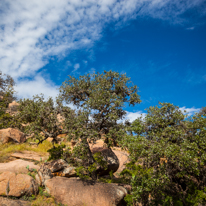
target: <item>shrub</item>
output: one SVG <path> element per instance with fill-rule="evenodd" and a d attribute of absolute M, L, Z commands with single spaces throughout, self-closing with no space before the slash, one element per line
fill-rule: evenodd
<path fill-rule="evenodd" d="M 205 109 L 203 109 L 198 113 L 191 117 L 189 117 L 181 112 L 179 108 L 169 103 L 159 103 L 159 106 L 151 107 L 146 111 L 148 112 L 145 118 L 139 118 L 132 123 L 131 127 L 127 128 L 131 135 L 127 135 L 122 142 L 122 146 L 127 148 L 130 152 L 131 162 L 127 164 L 127 168 L 122 172 L 123 177 L 128 180 L 132 186 L 132 194 L 126 198 L 129 205 L 136 205 L 140 202 L 144 205 L 197 205 L 206 203 L 206 177 L 206 152 L 206 116 Z"/>

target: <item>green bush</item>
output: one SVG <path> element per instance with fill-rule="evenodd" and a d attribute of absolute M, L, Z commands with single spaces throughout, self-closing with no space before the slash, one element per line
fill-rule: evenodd
<path fill-rule="evenodd" d="M 159 106 L 151 107 L 147 110 L 148 113 L 145 118 L 139 118 L 133 122 L 131 126 L 127 129 L 130 135 L 127 135 L 121 143 L 123 147 L 127 148 L 130 154 L 131 162 L 127 164 L 127 168 L 122 172 L 122 176 L 132 185 L 132 193 L 125 198 L 129 205 L 136 205 L 140 202 L 144 205 L 191 205 L 206 204 L 206 177 L 206 118 L 205 108 L 198 113 L 191 117 L 189 117 L 181 112 L 178 107 L 168 103 L 159 103 Z"/>
<path fill-rule="evenodd" d="M 58 147 L 54 146 L 46 152 L 49 152 L 50 155 L 48 161 L 52 160 L 61 159 L 63 158 L 64 151 L 63 150 L 66 146 L 62 144 L 63 145 L 56 146 Z"/>

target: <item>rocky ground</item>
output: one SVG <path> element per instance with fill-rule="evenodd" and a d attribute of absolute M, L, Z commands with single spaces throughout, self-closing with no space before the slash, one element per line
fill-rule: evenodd
<path fill-rule="evenodd" d="M 45 206 L 50 205 L 71 205 L 106 206 L 117 206 L 125 205 L 124 198 L 130 189 L 130 186 L 118 183 L 104 183 L 99 181 L 95 182 L 87 181 L 83 181 L 79 179 L 76 174 L 75 168 L 71 166 L 61 159 L 47 162 L 48 154 L 44 152 L 38 152 L 37 149 L 26 143 L 25 135 L 21 132 L 15 129 L 8 128 L 6 129 L 0 130 L 0 142 L 2 149 L 0 153 L 0 206 L 10 205 L 12 206 L 41 205 Z M 115 148 L 111 151 L 103 147 L 103 141 L 99 140 L 95 145 L 90 145 L 92 153 L 101 152 L 107 162 L 108 167 L 108 171 L 99 171 L 100 176 L 108 175 L 111 170 L 115 171 L 112 178 L 118 180 L 119 174 L 124 168 L 125 163 L 129 162 L 128 155 L 125 151 L 121 151 L 119 148 Z M 65 138 L 63 136 L 59 138 Z"/>

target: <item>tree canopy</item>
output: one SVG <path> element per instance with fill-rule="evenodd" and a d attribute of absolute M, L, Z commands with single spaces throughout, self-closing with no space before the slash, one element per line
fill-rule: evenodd
<path fill-rule="evenodd" d="M 53 138 L 53 142 L 57 142 L 57 136 L 65 132 L 63 129 L 63 125 L 61 121 L 59 120 L 60 114 L 60 109 L 58 105 L 55 105 L 55 103 L 51 97 L 46 100 L 45 100 L 43 95 L 37 95 L 30 99 L 21 99 L 19 102 L 20 105 L 18 109 L 18 113 L 15 117 L 15 119 L 17 119 L 24 124 L 25 124 L 24 128 L 24 132 L 28 134 L 34 134 L 34 138 L 38 140 L 38 144 L 41 143 L 48 138 Z M 69 107 L 67 110 L 70 111 Z"/>
<path fill-rule="evenodd" d="M 109 71 L 109 72 L 104 71 L 104 73 L 90 74 L 77 78 L 70 76 L 61 86 L 59 95 L 55 102 L 50 98 L 46 101 L 43 96 L 36 96 L 31 99 L 24 99 L 19 101 L 20 105 L 18 110 L 18 114 L 14 117 L 24 124 L 24 131 L 28 134 L 34 133 L 34 137 L 40 143 L 50 137 L 55 141 L 58 135 L 64 133 L 68 133 L 69 140 L 74 140 L 78 142 L 72 153 L 68 150 L 64 151 L 64 157 L 69 161 L 76 159 L 81 159 L 80 163 L 74 162 L 76 167 L 80 168 L 85 167 L 81 174 L 88 174 L 95 180 L 97 175 L 95 169 L 98 167 L 97 162 L 98 159 L 102 163 L 101 158 L 95 158 L 90 149 L 89 143 L 93 143 L 98 139 L 104 137 L 104 142 L 109 148 L 112 146 L 117 145 L 118 139 L 122 139 L 125 133 L 124 124 L 117 122 L 124 117 L 126 113 L 123 109 L 125 104 L 134 105 L 140 102 L 137 87 L 132 85 L 128 77 L 124 74 L 120 74 L 116 72 Z M 54 148 L 49 151 L 55 153 L 55 150 L 62 150 L 59 154 L 63 154 L 63 148 L 62 147 Z M 67 106 L 71 103 L 78 108 L 75 111 Z M 58 114 L 63 118 L 63 122 L 58 122 Z"/>
<path fill-rule="evenodd" d="M 33 139 L 38 140 L 38 145 L 49 137 L 53 137 L 53 142 L 56 142 L 59 134 L 68 134 L 68 140 L 75 140 L 77 143 L 73 150 L 63 145 L 56 147 L 53 143 L 53 148 L 49 149 L 50 155 L 50 159 L 63 158 L 76 167 L 77 174 L 82 178 L 88 178 L 96 180 L 97 176 L 97 168 L 105 168 L 105 163 L 100 155 L 94 155 L 91 151 L 89 144 L 101 138 L 109 150 L 114 146 L 120 146 L 129 153 L 130 161 L 121 174 L 122 182 L 130 184 L 132 187 L 131 193 L 127 195 L 125 199 L 129 205 L 135 206 L 140 203 L 144 206 L 153 205 L 177 205 L 182 206 L 206 204 L 206 106 L 197 113 L 192 116 L 185 114 L 179 107 L 169 103 L 160 103 L 156 106 L 148 107 L 146 117 L 140 117 L 131 123 L 121 122 L 126 114 L 124 106 L 137 104 L 141 102 L 138 93 L 138 88 L 132 84 L 126 75 L 111 71 L 105 71 L 102 73 L 88 74 L 77 78 L 71 76 L 64 82 L 60 88 L 59 95 L 55 102 L 51 97 L 45 100 L 43 95 L 37 95 L 30 99 L 23 99 L 19 101 L 18 113 L 12 117 L 5 113 L 6 108 L 10 102 L 14 99 L 14 82 L 12 78 L 4 75 L 0 72 L 0 96 L 4 97 L 0 99 L 0 128 L 4 128 L 7 126 L 17 127 L 27 134 L 34 133 Z M 58 120 L 62 118 L 63 121 Z"/>
<path fill-rule="evenodd" d="M 131 163 L 127 165 L 127 169 L 122 173 L 124 177 L 129 179 L 133 190 L 130 198 L 130 204 L 133 205 L 140 201 L 144 205 L 198 205 L 206 202 L 206 186 L 206 178 L 205 180 L 206 172 L 206 157 L 205 153 L 206 149 L 206 119 L 205 108 L 191 117 L 189 117 L 182 112 L 178 107 L 168 103 L 158 103 L 160 105 L 148 108 L 146 118 L 139 118 L 133 122 L 131 127 L 127 129 L 137 135 L 127 135 L 122 143 L 128 150 L 132 159 Z"/>
<path fill-rule="evenodd" d="M 127 112 L 123 108 L 126 103 L 130 105 L 134 105 L 141 102 L 139 97 L 138 92 L 137 86 L 133 86 L 128 77 L 124 74 L 120 74 L 116 72 L 110 71 L 104 71 L 101 75 L 100 73 L 94 74 L 89 74 L 76 78 L 69 75 L 69 79 L 65 81 L 60 89 L 60 93 L 62 100 L 68 104 L 72 104 L 78 107 L 84 114 L 85 120 L 83 121 L 87 124 L 82 128 L 89 130 L 90 134 L 95 133 L 96 138 L 101 138 L 102 135 L 105 135 L 105 143 L 109 146 L 116 144 L 117 135 L 121 127 L 119 125 L 118 121 L 124 118 Z"/>
<path fill-rule="evenodd" d="M 10 114 L 6 113 L 6 110 L 9 104 L 10 103 L 17 98 L 14 96 L 15 90 L 14 92 L 14 87 L 15 83 L 12 77 L 4 74 L 0 71 L 0 129 L 3 128 L 5 128 L 11 126 L 11 120 L 12 118 Z"/>

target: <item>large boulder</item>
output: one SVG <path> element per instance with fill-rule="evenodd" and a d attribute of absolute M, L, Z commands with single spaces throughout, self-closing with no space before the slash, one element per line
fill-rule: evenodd
<path fill-rule="evenodd" d="M 38 171 L 38 172 L 35 177 L 36 180 L 39 186 L 40 184 L 40 186 L 44 185 L 45 181 L 49 179 L 53 178 L 53 174 L 52 174 L 50 169 L 46 167 L 41 166 L 41 167 Z"/>
<path fill-rule="evenodd" d="M 109 175 L 110 171 L 114 172 L 113 173 L 117 171 L 119 167 L 119 161 L 117 157 L 113 151 L 111 149 L 102 147 L 95 147 L 91 149 L 91 152 L 94 154 L 98 152 L 100 152 L 103 157 L 103 160 L 107 162 L 107 170 L 103 170 L 105 169 L 101 167 L 97 170 L 97 173 L 101 176 L 105 175 Z"/>
<path fill-rule="evenodd" d="M 12 172 L 5 172 L 0 175 L 0 195 L 5 196 L 9 196 L 18 197 L 25 196 L 23 195 L 31 196 L 32 194 L 37 195 L 38 191 L 38 185 L 34 179 L 30 176 L 25 174 L 16 174 Z"/>
<path fill-rule="evenodd" d="M 5 143 L 7 143 L 11 141 L 18 143 L 22 143 L 26 141 L 26 137 L 25 134 L 17 129 L 12 128 L 9 128 L 5 129 L 1 129 L 0 132 L 0 142 Z"/>
<path fill-rule="evenodd" d="M 119 166 L 118 170 L 114 173 L 115 176 L 119 176 L 120 173 L 124 170 L 126 166 L 125 165 L 130 162 L 129 155 L 126 151 L 122 151 L 114 150 L 113 151 L 119 160 Z"/>
<path fill-rule="evenodd" d="M 97 140 L 96 140 L 95 144 L 93 143 L 94 144 L 90 143 L 89 142 L 90 149 L 101 147 L 104 147 L 105 145 L 103 140 L 101 139 Z"/>
<path fill-rule="evenodd" d="M 40 168 L 37 164 L 36 166 L 33 162 L 26 161 L 19 159 L 17 160 L 16 160 L 6 163 L 0 163 L 0 173 L 2 173 L 8 171 L 16 173 L 22 173 L 26 174 L 28 173 L 28 169 L 25 167 L 29 167 L 29 169 L 34 169 L 38 170 Z"/>
<path fill-rule="evenodd" d="M 57 172 L 67 167 L 68 165 L 68 164 L 65 160 L 61 159 L 57 159 L 59 160 L 55 160 L 48 162 L 46 162 L 42 164 L 40 169 L 42 168 L 46 168 L 50 169 L 50 170 L 52 173 Z"/>
<path fill-rule="evenodd" d="M 84 205 L 93 206 L 122 206 L 126 205 L 123 199 L 126 196 L 127 192 L 125 188 L 114 184 L 85 182 L 80 180 L 67 178 L 63 177 L 55 177 L 46 181 L 45 180 L 45 184 L 47 192 L 54 197 L 57 202 L 68 205 L 73 206 L 80 206 Z"/>

